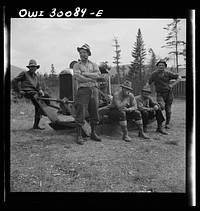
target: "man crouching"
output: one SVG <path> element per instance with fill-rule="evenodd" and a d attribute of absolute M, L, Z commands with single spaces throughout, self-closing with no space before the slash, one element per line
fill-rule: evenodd
<path fill-rule="evenodd" d="M 138 136 L 145 139 L 149 139 L 149 137 L 148 136 L 144 134 L 143 127 L 142 117 L 140 112 L 137 108 L 137 103 L 134 96 L 130 91 L 132 90 L 131 86 L 131 82 L 127 81 L 126 81 L 121 85 L 122 89 L 121 90 L 116 92 L 113 97 L 108 115 L 109 119 L 113 120 L 114 121 L 119 121 L 119 125 L 121 126 L 123 132 L 123 136 L 122 139 L 127 142 L 129 142 L 132 140 L 129 136 L 128 133 L 127 124 L 127 120 L 135 120 L 135 122 L 137 126 L 139 131 Z"/>

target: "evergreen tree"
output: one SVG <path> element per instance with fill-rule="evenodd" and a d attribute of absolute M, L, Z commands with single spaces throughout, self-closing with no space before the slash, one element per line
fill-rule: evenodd
<path fill-rule="evenodd" d="M 146 54 L 146 49 L 144 48 L 144 44 L 141 31 L 139 27 L 138 32 L 136 38 L 136 42 L 134 43 L 133 50 L 131 54 L 134 59 L 135 60 L 131 61 L 131 67 L 130 65 L 129 75 L 131 79 L 139 79 L 140 83 L 142 80 L 142 71 L 144 67 L 144 61 Z"/>
<path fill-rule="evenodd" d="M 50 72 L 49 77 L 50 86 L 52 87 L 53 86 L 57 86 L 58 84 L 58 77 L 57 77 L 55 69 L 53 64 L 51 64 L 51 68 Z"/>
<path fill-rule="evenodd" d="M 119 46 L 117 37 L 113 37 L 115 38 L 113 39 L 115 43 L 113 46 L 115 47 L 115 50 L 116 56 L 112 57 L 114 58 L 114 62 L 112 63 L 116 64 L 116 68 L 118 80 L 118 84 L 120 84 L 120 69 L 119 64 L 122 63 L 118 60 L 120 60 L 120 54 L 121 50 L 119 49 L 120 45 Z"/>
<path fill-rule="evenodd" d="M 186 44 L 185 42 L 178 39 L 178 33 L 181 29 L 182 28 L 178 27 L 178 23 L 182 20 L 178 19 L 173 19 L 173 22 L 169 24 L 167 24 L 167 27 L 162 28 L 168 31 L 170 31 L 169 32 L 165 40 L 166 41 L 166 45 L 162 46 L 162 48 L 167 47 L 165 48 L 170 48 L 173 50 L 169 52 L 169 54 L 173 54 L 175 57 L 175 61 L 176 71 L 178 74 L 178 69 L 179 65 L 178 60 L 178 55 L 183 55 L 183 52 L 185 51 L 179 51 L 179 46 L 184 46 Z"/>

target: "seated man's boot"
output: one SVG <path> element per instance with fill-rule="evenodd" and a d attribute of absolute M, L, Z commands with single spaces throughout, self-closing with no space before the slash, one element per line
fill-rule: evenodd
<path fill-rule="evenodd" d="M 132 140 L 130 136 L 129 138 L 127 126 L 127 122 L 125 121 L 120 121 L 119 123 L 121 127 L 123 132 L 123 136 L 122 139 L 127 142 L 131 142 Z"/>
<path fill-rule="evenodd" d="M 168 135 L 168 133 L 163 130 L 162 123 L 159 123 L 157 128 L 156 131 L 157 132 L 158 132 L 164 135 Z"/>
<path fill-rule="evenodd" d="M 143 125 L 142 120 L 137 120 L 139 121 L 135 121 L 136 124 L 138 128 L 138 137 L 140 137 L 146 139 L 151 139 L 144 133 L 143 129 Z"/>
<path fill-rule="evenodd" d="M 97 134 L 96 135 L 97 123 L 91 123 L 91 139 L 95 141 L 101 142 L 101 138 L 99 138 Z"/>

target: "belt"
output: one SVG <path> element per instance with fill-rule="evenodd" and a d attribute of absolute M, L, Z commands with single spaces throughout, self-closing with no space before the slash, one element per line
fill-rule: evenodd
<path fill-rule="evenodd" d="M 173 90 L 168 90 L 164 92 L 157 91 L 157 93 L 167 93 L 172 91 Z"/>

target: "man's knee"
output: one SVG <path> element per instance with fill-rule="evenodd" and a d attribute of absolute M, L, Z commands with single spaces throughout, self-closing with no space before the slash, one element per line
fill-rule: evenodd
<path fill-rule="evenodd" d="M 140 111 L 139 110 L 135 110 L 134 115 L 134 117 L 135 121 L 140 120 L 142 119 L 142 115 Z"/>
<path fill-rule="evenodd" d="M 118 113 L 119 117 L 119 121 L 125 121 L 126 119 L 126 112 L 125 111 L 121 111 Z"/>
<path fill-rule="evenodd" d="M 140 110 L 142 117 L 148 117 L 149 112 L 146 110 L 142 110 L 141 112 Z"/>

